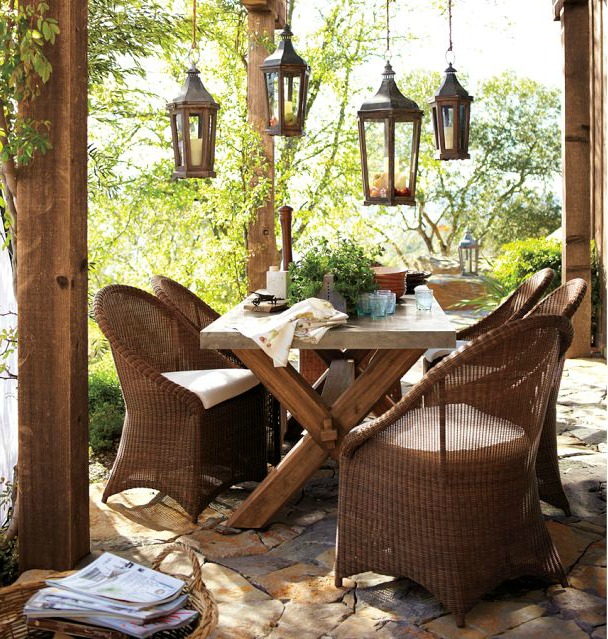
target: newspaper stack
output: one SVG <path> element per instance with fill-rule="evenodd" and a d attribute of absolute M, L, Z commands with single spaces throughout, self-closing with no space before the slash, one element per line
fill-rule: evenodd
<path fill-rule="evenodd" d="M 185 608 L 188 596 L 182 592 L 185 585 L 183 581 L 109 553 L 105 553 L 94 562 L 74 574 L 64 578 L 46 580 L 47 587 L 38 591 L 25 603 L 24 612 L 30 625 L 61 630 L 67 634 L 78 634 L 78 627 L 97 626 L 142 639 L 162 630 L 181 628 L 194 621 L 199 613 Z M 91 636 L 91 632 L 83 631 L 83 636 Z"/>

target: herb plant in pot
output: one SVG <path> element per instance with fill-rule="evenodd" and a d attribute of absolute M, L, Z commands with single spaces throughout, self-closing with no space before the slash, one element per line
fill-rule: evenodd
<path fill-rule="evenodd" d="M 334 244 L 323 238 L 317 240 L 307 248 L 301 258 L 289 266 L 290 285 L 289 294 L 289 303 L 293 304 L 310 297 L 328 297 L 322 292 L 325 275 L 333 276 L 333 288 L 345 299 L 345 308 L 340 308 L 333 299 L 329 298 L 336 308 L 351 314 L 355 311 L 357 298 L 360 294 L 373 291 L 377 286 L 374 272 L 371 267 L 373 260 L 366 252 L 364 248 L 352 239 L 339 236 Z"/>

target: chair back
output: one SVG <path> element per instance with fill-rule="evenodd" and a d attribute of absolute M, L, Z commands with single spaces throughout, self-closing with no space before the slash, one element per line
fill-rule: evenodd
<path fill-rule="evenodd" d="M 151 284 L 155 294 L 158 298 L 175 316 L 180 326 L 180 336 L 181 344 L 186 356 L 190 353 L 195 352 L 195 359 L 200 358 L 200 331 L 221 316 L 216 311 L 191 291 L 177 282 L 165 276 L 155 275 L 151 279 Z M 244 367 L 241 361 L 229 350 L 206 350 L 206 356 L 209 361 L 208 367 L 217 368 L 225 368 Z"/>
<path fill-rule="evenodd" d="M 220 316 L 216 311 L 190 290 L 172 279 L 161 275 L 154 275 L 151 279 L 151 284 L 155 295 L 175 314 L 179 316 L 195 328 L 197 333 Z"/>
<path fill-rule="evenodd" d="M 563 284 L 557 288 L 530 310 L 528 316 L 545 315 L 562 315 L 566 318 L 571 319 L 579 307 L 587 291 L 587 284 L 582 278 L 575 278 Z"/>
<path fill-rule="evenodd" d="M 555 272 L 548 267 L 539 271 L 527 279 L 517 288 L 493 311 L 485 318 L 476 324 L 459 332 L 458 339 L 472 339 L 507 322 L 522 318 L 538 303 L 551 284 L 555 276 Z"/>
<path fill-rule="evenodd" d="M 161 302 L 148 292 L 127 285 L 110 285 L 100 290 L 94 298 L 93 307 L 94 316 L 100 328 L 110 343 L 118 369 L 120 357 L 139 356 L 159 371 L 181 370 L 178 343 L 179 339 L 177 322 L 170 312 Z"/>

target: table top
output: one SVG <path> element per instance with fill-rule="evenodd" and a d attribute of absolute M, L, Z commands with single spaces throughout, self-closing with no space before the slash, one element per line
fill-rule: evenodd
<path fill-rule="evenodd" d="M 293 341 L 292 347 L 300 349 L 404 349 L 455 348 L 456 333 L 455 328 L 437 302 L 435 300 L 431 311 L 417 311 L 413 295 L 405 295 L 399 300 L 395 314 L 382 319 L 373 320 L 369 317 L 361 317 L 350 319 L 346 325 L 330 328 L 317 345 L 297 339 Z M 251 339 L 242 335 L 235 327 L 242 317 L 261 317 L 260 313 L 244 310 L 243 302 L 223 315 L 201 331 L 200 342 L 201 348 L 238 350 L 259 348 L 257 344 Z"/>

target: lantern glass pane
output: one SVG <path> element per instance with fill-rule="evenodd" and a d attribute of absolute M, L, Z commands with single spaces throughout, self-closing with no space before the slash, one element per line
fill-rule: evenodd
<path fill-rule="evenodd" d="M 279 121 L 279 115 L 278 108 L 279 104 L 278 95 L 278 72 L 265 72 L 269 114 L 269 126 L 273 127 L 278 125 Z"/>
<path fill-rule="evenodd" d="M 177 147 L 176 151 L 178 156 L 176 166 L 183 166 L 183 156 L 184 158 L 183 149 L 183 115 L 180 111 L 172 116 L 174 119 L 175 124 L 175 128 L 177 135 Z"/>
<path fill-rule="evenodd" d="M 202 164 L 203 142 L 203 119 L 201 114 L 190 114 L 189 117 L 190 152 L 190 164 L 194 166 L 199 166 Z"/>
<path fill-rule="evenodd" d="M 369 120 L 364 122 L 365 132 L 365 139 L 367 162 L 367 171 L 369 182 L 369 196 L 373 198 L 376 197 L 384 198 L 388 196 L 388 152 L 385 143 L 385 122 L 382 120 Z"/>
<path fill-rule="evenodd" d="M 444 136 L 444 148 L 447 150 L 454 149 L 454 108 L 451 106 L 442 106 L 442 116 Z"/>
<path fill-rule="evenodd" d="M 286 75 L 284 79 L 283 100 L 284 98 L 284 124 L 288 126 L 297 124 L 297 118 L 299 105 L 300 85 L 300 76 Z"/>
<path fill-rule="evenodd" d="M 414 122 L 395 122 L 395 168 L 394 195 L 403 197 L 407 197 L 411 195 L 411 184 L 413 164 L 413 154 L 416 151 L 413 148 Z"/>
<path fill-rule="evenodd" d="M 438 150 L 440 148 L 439 137 L 439 132 L 437 118 L 437 108 L 433 105 L 432 112 L 432 119 L 433 129 L 435 140 L 435 145 Z"/>
<path fill-rule="evenodd" d="M 467 142 L 465 138 L 466 134 L 466 125 L 467 117 L 466 112 L 467 110 L 465 105 L 461 104 L 459 108 L 459 149 L 465 149 L 467 146 Z"/>

